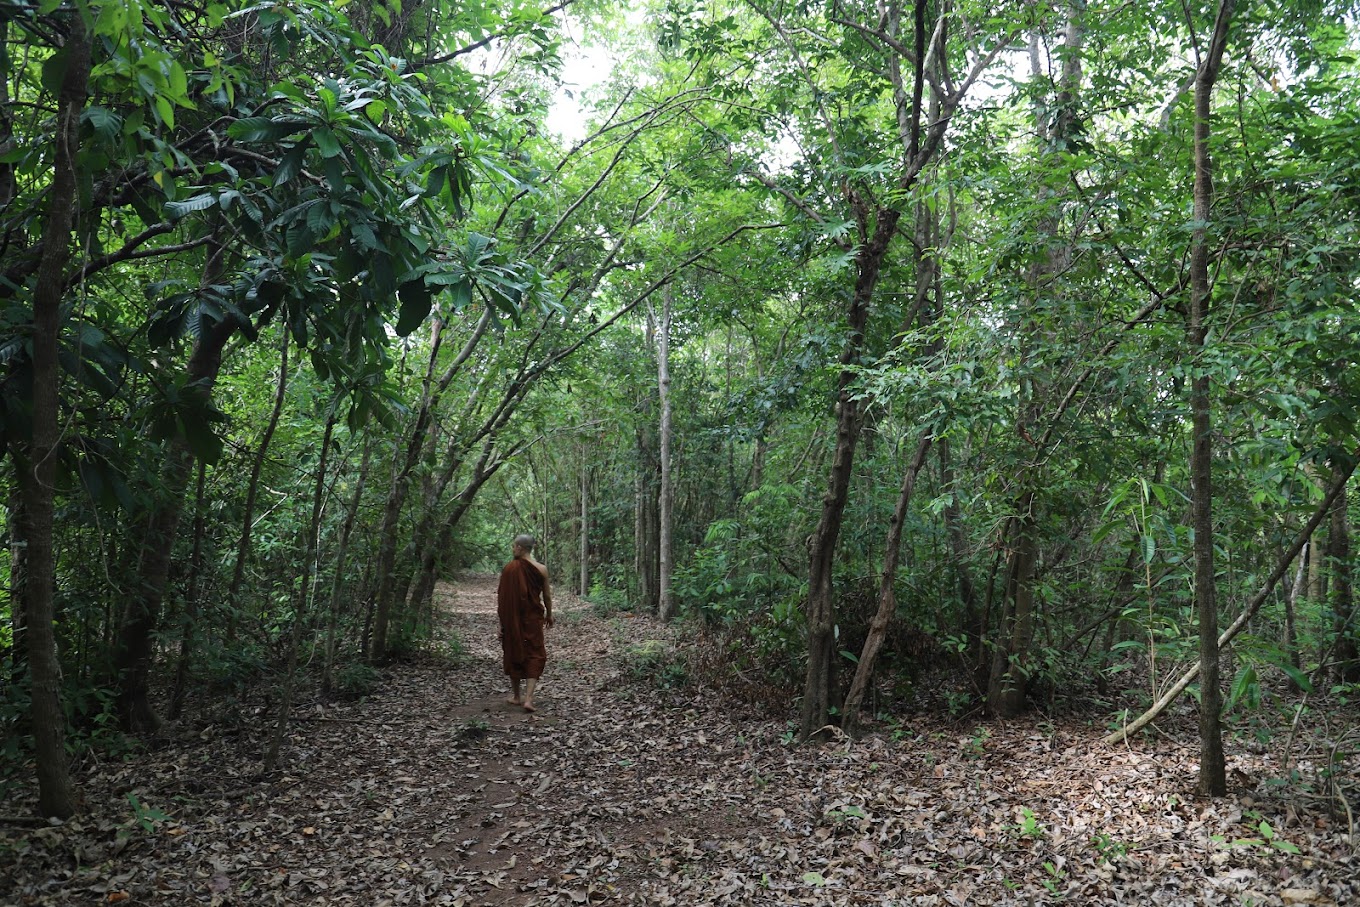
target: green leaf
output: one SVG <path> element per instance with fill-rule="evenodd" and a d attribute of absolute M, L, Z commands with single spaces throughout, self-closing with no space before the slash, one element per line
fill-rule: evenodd
<path fill-rule="evenodd" d="M 313 131 L 312 137 L 324 158 L 332 158 L 338 156 L 342 153 L 342 149 L 332 130 L 323 126 Z"/>
<path fill-rule="evenodd" d="M 431 311 L 433 296 L 423 280 L 415 280 L 402 284 L 398 291 L 400 303 L 399 317 L 395 328 L 398 335 L 407 336 L 422 324 Z"/>
<path fill-rule="evenodd" d="M 453 311 L 462 311 L 472 303 L 472 282 L 465 277 L 460 283 L 454 285 L 451 290 L 452 302 Z"/>
<path fill-rule="evenodd" d="M 167 215 L 171 221 L 177 220 L 192 212 L 210 209 L 217 204 L 217 199 L 212 193 L 204 193 L 182 201 L 169 201 L 164 205 Z"/>
<path fill-rule="evenodd" d="M 804 872 L 801 880 L 806 884 L 817 887 L 821 887 L 826 884 L 826 880 L 822 873 L 814 871 Z"/>
<path fill-rule="evenodd" d="M 174 129 L 174 105 L 168 97 L 162 94 L 156 94 L 154 97 L 154 103 L 155 109 L 160 120 L 170 129 Z"/>
<path fill-rule="evenodd" d="M 275 119 L 266 117 L 251 117 L 237 120 L 228 127 L 228 135 L 238 141 L 267 143 L 294 135 L 307 129 L 309 124 L 302 120 L 294 118 Z"/>
<path fill-rule="evenodd" d="M 95 133 L 104 141 L 115 141 L 122 132 L 123 119 L 120 115 L 106 108 L 99 106 L 90 106 L 82 114 L 82 121 L 89 124 Z"/>
<path fill-rule="evenodd" d="M 274 187 L 281 187 L 291 181 L 301 170 L 305 159 L 307 147 L 305 143 L 300 143 L 292 148 L 281 160 L 278 168 L 275 172 L 273 183 Z"/>
<path fill-rule="evenodd" d="M 64 48 L 55 52 L 43 62 L 41 73 L 41 84 L 46 91 L 54 96 L 58 95 L 65 74 L 68 55 Z"/>
<path fill-rule="evenodd" d="M 327 205 L 320 203 L 315 203 L 308 209 L 306 217 L 307 226 L 317 236 L 324 237 L 329 233 L 334 223 Z"/>
<path fill-rule="evenodd" d="M 1277 665 L 1303 692 L 1307 693 L 1312 692 L 1313 686 L 1309 677 L 1301 670 L 1286 662 Z"/>

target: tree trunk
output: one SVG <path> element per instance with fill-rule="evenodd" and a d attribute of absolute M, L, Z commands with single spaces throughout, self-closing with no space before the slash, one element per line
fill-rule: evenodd
<path fill-rule="evenodd" d="M 65 818 L 75 814 L 77 803 L 65 747 L 65 717 L 61 699 L 61 671 L 54 632 L 55 600 L 54 500 L 61 429 L 59 343 L 66 267 L 70 259 L 70 240 L 77 200 L 76 157 L 79 145 L 79 122 L 87 96 L 91 64 L 89 39 L 79 12 L 69 17 L 70 29 L 66 44 L 66 65 L 58 95 L 56 144 L 36 281 L 32 298 L 32 432 L 22 456 L 16 458 L 18 483 L 22 497 L 23 535 L 27 546 L 24 584 L 32 719 L 39 790 L 39 812 L 44 816 Z"/>
<path fill-rule="evenodd" d="M 495 474 L 505 461 L 496 455 L 494 438 L 488 437 L 483 443 L 483 450 L 467 482 L 450 505 L 440 510 L 440 518 L 432 524 L 428 533 L 426 543 L 421 551 L 416 567 L 420 580 L 409 601 L 410 606 L 417 607 L 433 593 L 436 577 L 435 568 L 441 546 L 444 541 L 453 537 L 455 529 L 481 489 Z M 439 495 L 441 499 L 445 488 L 453 470 L 446 467 L 446 474 L 441 477 Z M 546 550 L 546 534 L 539 539 Z"/>
<path fill-rule="evenodd" d="M 1343 492 L 1337 499 L 1331 514 L 1328 545 L 1328 561 L 1330 565 L 1330 592 L 1329 596 L 1335 639 L 1334 645 L 1335 675 L 1339 682 L 1355 682 L 1360 680 L 1360 658 L 1357 654 L 1357 638 L 1355 621 L 1347 495 Z"/>
<path fill-rule="evenodd" d="M 587 457 L 587 445 L 583 442 L 581 450 L 580 475 L 580 529 L 579 552 L 579 595 L 583 599 L 589 595 L 589 529 L 589 465 Z"/>
<path fill-rule="evenodd" d="M 374 604 L 373 631 L 368 654 L 371 663 L 382 663 L 387 655 L 389 630 L 397 585 L 397 552 L 401 513 L 405 503 L 411 477 L 425 443 L 425 436 L 439 395 L 433 391 L 433 378 L 442 337 L 443 321 L 436 319 L 427 371 L 424 379 L 421 403 L 404 448 L 404 454 L 397 461 L 383 512 L 378 545 L 376 598 Z"/>
<path fill-rule="evenodd" d="M 985 631 L 982 622 L 980 605 L 970 571 L 966 540 L 962 528 L 962 520 L 957 500 L 956 481 L 950 458 L 950 445 L 947 438 L 940 438 L 936 444 L 943 488 L 950 496 L 943 513 L 952 557 L 952 568 L 956 573 L 962 610 L 961 631 L 968 641 L 968 645 L 974 652 L 978 651 Z"/>
<path fill-rule="evenodd" d="M 658 590 L 659 604 L 658 611 L 661 621 L 668 621 L 675 616 L 675 604 L 671 586 L 672 564 L 673 495 L 671 473 L 672 421 L 670 386 L 669 357 L 673 299 L 673 285 L 668 285 L 664 294 L 662 317 L 658 334 L 658 393 L 660 413 L 659 432 L 659 450 L 660 484 L 658 495 L 659 528 L 658 537 L 659 585 Z"/>
<path fill-rule="evenodd" d="M 1296 618 L 1298 600 L 1306 581 L 1306 571 L 1311 543 L 1306 545 L 1298 560 L 1298 566 L 1292 583 L 1286 591 L 1284 606 L 1285 610 L 1285 622 L 1282 645 L 1292 667 L 1297 671 L 1302 671 L 1302 661 L 1298 645 Z M 1297 692 L 1302 691 L 1297 681 L 1292 675 L 1289 679 L 1290 688 Z"/>
<path fill-rule="evenodd" d="M 181 627 L 180 649 L 168 712 L 170 720 L 176 720 L 181 712 L 189 671 L 189 662 L 193 647 L 193 640 L 199 618 L 199 584 L 202 571 L 202 547 L 206 529 L 204 507 L 206 487 L 206 463 L 199 461 L 195 500 L 192 549 L 189 573 L 185 597 L 185 612 L 182 616 Z"/>
<path fill-rule="evenodd" d="M 1217 797 L 1227 794 L 1226 773 L 1221 730 L 1221 694 L 1212 505 L 1212 427 L 1209 377 L 1201 367 L 1191 381 L 1190 403 L 1192 418 L 1193 445 L 1191 458 L 1193 547 L 1195 560 L 1194 589 L 1200 641 L 1200 762 L 1197 790 L 1204 796 Z M 1212 94 L 1223 55 L 1235 0 L 1221 0 L 1206 57 L 1201 61 L 1195 82 L 1194 166 L 1193 215 L 1197 226 L 1191 240 L 1188 342 L 1193 355 L 1198 359 L 1205 349 L 1210 298 L 1209 252 L 1206 228 L 1212 213 L 1213 188 L 1209 148 Z"/>
<path fill-rule="evenodd" d="M 655 613 L 659 608 L 659 574 L 658 465 L 651 423 L 652 401 L 649 393 L 639 404 L 639 420 L 637 430 L 637 477 L 635 493 L 635 523 L 634 527 L 635 571 L 639 585 L 638 608 L 644 612 Z M 651 350 L 655 343 L 655 321 L 649 308 L 645 324 L 645 349 Z M 646 386 L 639 382 L 639 390 Z"/>
<path fill-rule="evenodd" d="M 149 700 L 150 672 L 155 653 L 153 639 L 167 587 L 174 545 L 194 457 L 185 438 L 178 436 L 170 440 L 162 473 L 163 495 L 149 516 L 143 529 L 137 569 L 137 586 L 130 595 L 120 628 L 115 667 L 117 674 L 119 712 L 125 729 L 133 733 L 154 733 L 161 723 Z M 202 396 L 204 410 L 221 367 L 223 347 L 236 328 L 233 322 L 223 321 L 213 326 L 197 343 L 187 366 L 188 386 Z"/>
<path fill-rule="evenodd" d="M 827 491 L 823 498 L 821 516 L 812 537 L 809 559 L 809 588 L 806 611 L 808 660 L 800 721 L 800 738 L 806 740 L 820 733 L 829 722 L 836 691 L 836 625 L 833 582 L 835 556 L 853 474 L 854 455 L 863 422 L 859 401 L 853 390 L 854 370 L 864 353 L 864 331 L 881 268 L 901 215 L 896 209 L 879 209 L 877 225 L 871 241 L 862 247 L 857 257 L 857 279 L 849 311 L 847 340 L 840 359 L 836 408 L 836 443 Z M 867 224 L 868 213 L 861 208 L 860 221 Z"/>
<path fill-rule="evenodd" d="M 340 530 L 330 591 L 327 604 L 328 610 L 322 680 L 322 692 L 330 693 L 337 647 L 341 591 L 344 586 L 350 540 L 362 499 L 370 465 L 373 433 L 366 433 L 358 477 Z"/>
<path fill-rule="evenodd" d="M 271 415 L 261 436 L 254 456 L 245 499 L 241 532 L 239 537 L 232 577 L 225 597 L 228 609 L 227 622 L 227 638 L 234 638 L 239 614 L 239 599 L 250 555 L 253 527 L 259 486 L 269 447 L 278 425 L 285 400 L 288 377 L 289 332 L 286 326 L 281 326 L 281 343 L 279 372 Z"/>
<path fill-rule="evenodd" d="M 286 737 L 294 693 L 298 658 L 303 633 L 311 608 L 313 567 L 316 560 L 321 520 L 325 499 L 326 471 L 338 410 L 338 399 L 327 417 L 317 466 L 310 520 L 307 524 L 298 590 L 295 596 L 286 671 L 275 730 L 263 763 L 264 774 L 271 775 L 276 766 L 283 741 Z"/>
<path fill-rule="evenodd" d="M 1000 636 L 995 647 L 988 685 L 987 710 L 1001 718 L 1015 717 L 1024 710 L 1029 682 L 1028 658 L 1039 613 L 1035 589 L 1039 556 L 1038 488 L 1042 487 L 1040 465 L 1047 457 L 1037 444 L 1029 453 L 1032 461 L 1021 470 L 1014 522 L 1016 537 L 1012 554 Z M 1081 85 L 1085 27 L 1085 0 L 1068 0 L 1065 11 L 1066 21 L 1057 91 L 1050 108 L 1045 96 L 1035 102 L 1036 131 L 1042 143 L 1040 159 L 1066 152 L 1080 125 L 1075 109 Z M 1031 311 L 1025 314 L 1027 333 L 1021 344 L 1031 344 L 1041 332 L 1057 333 L 1051 324 L 1045 327 L 1036 313 L 1050 297 L 1062 292 L 1056 282 L 1071 261 L 1071 244 L 1061 240 L 1063 216 L 1067 203 L 1065 191 L 1053 188 L 1041 175 L 1037 194 L 1048 206 L 1037 224 L 1038 250 L 1027 277 Z M 1028 375 L 1022 382 L 1016 433 L 1027 442 L 1037 425 L 1047 388 L 1042 375 Z M 1032 75 L 1037 80 L 1043 78 L 1044 64 L 1036 33 L 1031 40 Z"/>
<path fill-rule="evenodd" d="M 26 606 L 27 542 L 24 535 L 26 522 L 23 516 L 23 494 L 17 483 L 11 490 L 8 512 L 10 555 L 8 585 L 11 607 L 11 647 L 8 651 L 0 649 L 0 655 L 8 655 L 11 659 L 10 683 L 18 684 L 27 673 L 27 635 Z M 21 456 L 14 456 L 16 471 L 23 468 Z"/>
<path fill-rule="evenodd" d="M 877 611 L 871 623 L 843 709 L 843 730 L 852 736 L 858 733 L 860 722 L 860 708 L 870 683 L 878 654 L 896 610 L 895 583 L 900 554 L 903 528 L 917 477 L 923 466 L 933 439 L 933 429 L 927 429 L 920 439 L 914 456 L 904 473 L 885 545 L 884 564 L 880 580 Z"/>
<path fill-rule="evenodd" d="M 1028 654 L 1036 620 L 1034 589 L 1038 556 L 1037 523 L 1032 512 L 1034 497 L 1032 492 L 1018 501 L 1019 514 L 1015 517 L 1015 536 L 1007 577 L 1000 641 L 994 655 L 988 682 L 987 709 L 993 715 L 1004 718 L 1018 716 L 1024 709 L 1028 685 Z"/>

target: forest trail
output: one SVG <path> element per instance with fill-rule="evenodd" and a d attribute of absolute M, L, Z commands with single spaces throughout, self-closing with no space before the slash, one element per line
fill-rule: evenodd
<path fill-rule="evenodd" d="M 550 659 L 534 716 L 507 704 L 496 633 L 494 577 L 473 576 L 439 588 L 441 613 L 464 650 L 454 666 L 431 659 L 391 668 L 373 694 L 357 702 L 301 705 L 284 757 L 285 774 L 260 782 L 258 758 L 268 731 L 259 718 L 226 735 L 209 726 L 129 762 L 90 767 L 80 779 L 92 807 L 67 825 L 34 831 L 0 827 L 0 903 L 29 905 L 128 904 L 444 905 L 451 907 L 606 904 L 711 905 L 1181 904 L 1360 904 L 1360 871 L 1341 822 L 1247 792 L 1211 803 L 1193 799 L 1194 751 L 1165 738 L 1113 750 L 1099 744 L 1099 728 L 1028 721 L 990 725 L 895 725 L 890 733 L 818 747 L 790 748 L 784 722 L 745 714 L 743 707 L 699 687 L 664 688 L 637 668 L 664 665 L 671 632 L 646 617 L 598 616 L 587 603 L 559 593 L 557 627 L 547 636 Z M 1232 763 L 1243 783 L 1265 786 L 1266 753 Z M 1263 820 L 1298 855 L 1260 840 Z"/>

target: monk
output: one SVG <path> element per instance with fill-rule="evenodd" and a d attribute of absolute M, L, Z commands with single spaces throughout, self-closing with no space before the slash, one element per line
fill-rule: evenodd
<path fill-rule="evenodd" d="M 536 711 L 533 701 L 535 688 L 545 666 L 547 657 L 544 641 L 544 627 L 552 628 L 554 624 L 550 586 L 546 567 L 532 558 L 532 553 L 536 540 L 531 534 L 519 534 L 512 542 L 513 559 L 502 570 L 497 592 L 504 670 L 512 682 L 512 697 L 507 704 L 521 707 L 530 714 Z M 524 692 L 521 698 L 521 681 L 524 685 Z"/>

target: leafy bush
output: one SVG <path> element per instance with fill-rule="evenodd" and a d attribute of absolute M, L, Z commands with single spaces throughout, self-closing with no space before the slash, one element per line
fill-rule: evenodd
<path fill-rule="evenodd" d="M 377 669 L 363 661 L 351 661 L 340 664 L 335 670 L 334 683 L 337 692 L 356 699 L 369 694 L 378 684 L 382 675 Z"/>
<path fill-rule="evenodd" d="M 664 689 L 672 689 L 684 685 L 688 675 L 687 665 L 676 650 L 661 640 L 650 639 L 625 649 L 622 660 L 625 674 L 635 680 L 644 681 Z"/>

